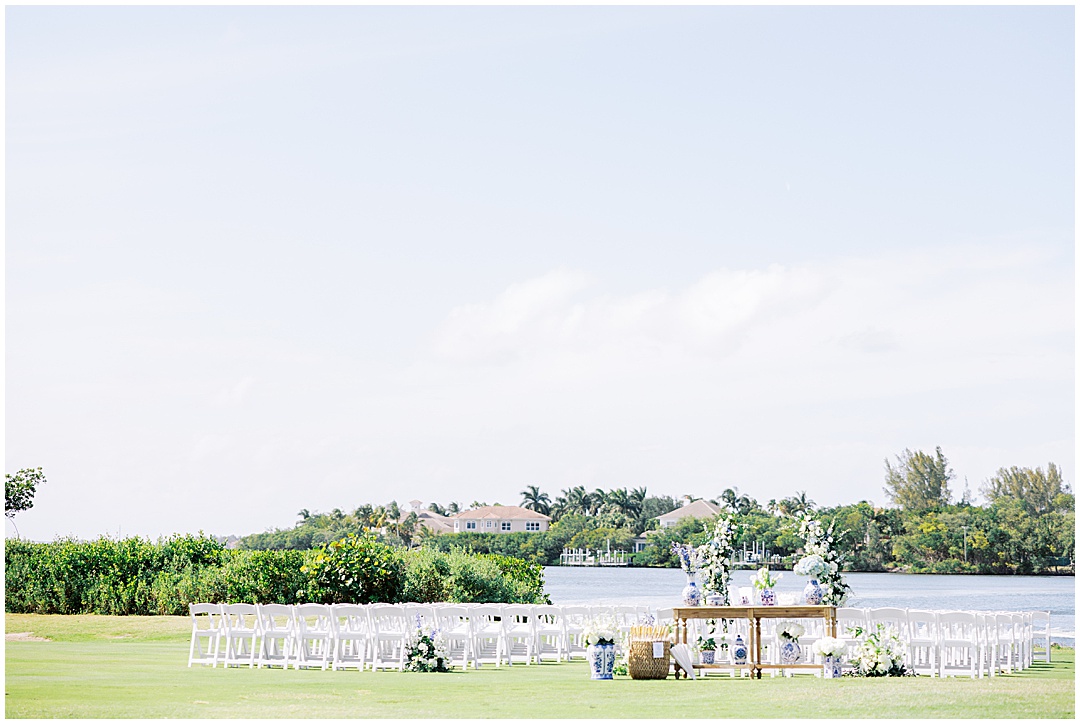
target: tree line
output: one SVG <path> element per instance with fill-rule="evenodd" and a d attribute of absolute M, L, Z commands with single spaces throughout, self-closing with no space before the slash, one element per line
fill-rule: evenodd
<path fill-rule="evenodd" d="M 847 570 L 958 573 L 1032 574 L 1074 571 L 1075 498 L 1054 462 L 1044 468 L 1003 467 L 980 487 L 986 502 L 977 506 L 966 488 L 956 501 L 951 486 L 956 477 L 940 447 L 931 452 L 905 450 L 892 461 L 885 460 L 884 493 L 892 506 L 880 507 L 867 500 L 831 507 L 818 505 L 803 491 L 764 503 L 732 486 L 709 501 L 741 522 L 736 547 L 762 545 L 785 560 L 795 557 L 801 543 L 791 527 L 794 514 L 811 511 L 826 525 L 835 520 L 839 546 L 847 553 Z M 325 515 L 303 511 L 295 528 L 245 536 L 239 540 L 239 548 L 302 550 L 368 529 L 394 545 L 450 550 L 463 547 L 477 552 L 509 555 L 545 565 L 557 565 L 563 548 L 611 549 L 631 552 L 643 533 L 648 544 L 630 557 L 633 565 L 676 566 L 669 544 L 674 541 L 700 544 L 711 522 L 686 518 L 674 527 L 659 529 L 658 517 L 679 507 L 680 501 L 668 495 L 649 495 L 645 487 L 588 490 L 585 486 L 567 487 L 553 497 L 531 484 L 521 491 L 521 506 L 552 517 L 549 531 L 524 533 L 465 533 L 437 535 L 421 524 L 415 513 L 404 514 L 396 502 L 375 506 L 366 504 L 349 513 L 336 509 Z M 428 509 L 442 516 L 466 509 L 459 502 L 429 504 Z M 485 503 L 474 501 L 469 507 L 482 507 Z"/>

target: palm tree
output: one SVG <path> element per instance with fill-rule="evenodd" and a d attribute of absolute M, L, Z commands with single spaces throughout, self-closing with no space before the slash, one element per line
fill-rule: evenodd
<path fill-rule="evenodd" d="M 593 493 L 589 495 L 588 512 L 591 515 L 597 515 L 604 506 L 607 501 L 607 493 L 598 487 Z"/>
<path fill-rule="evenodd" d="M 441 516 L 447 516 L 447 510 L 437 503 L 433 502 L 428 505 L 428 510 L 437 514 Z"/>
<path fill-rule="evenodd" d="M 456 514 L 461 512 L 461 507 L 459 503 L 455 501 L 451 501 L 447 507 L 447 511 L 451 514 Z"/>
<path fill-rule="evenodd" d="M 523 496 L 523 507 L 545 515 L 550 512 L 550 498 L 546 493 L 542 493 L 538 486 L 530 485 L 520 494 Z"/>
<path fill-rule="evenodd" d="M 301 522 L 305 522 L 310 519 L 311 515 L 310 510 L 306 509 L 302 509 L 298 512 L 298 516 L 301 518 Z"/>
<path fill-rule="evenodd" d="M 591 497 L 586 491 L 584 486 L 576 486 L 562 491 L 566 502 L 564 513 L 574 513 L 588 516 Z"/>
<path fill-rule="evenodd" d="M 728 488 L 723 491 L 720 497 L 723 505 L 733 511 L 737 509 L 736 505 L 737 497 L 737 487 L 735 488 Z"/>

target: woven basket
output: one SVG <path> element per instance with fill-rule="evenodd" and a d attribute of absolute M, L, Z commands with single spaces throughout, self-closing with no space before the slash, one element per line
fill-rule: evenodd
<path fill-rule="evenodd" d="M 631 641 L 628 662 L 628 669 L 631 679 L 663 679 L 668 676 L 670 665 L 670 642 L 663 642 L 663 656 L 659 658 L 653 658 L 653 641 Z"/>

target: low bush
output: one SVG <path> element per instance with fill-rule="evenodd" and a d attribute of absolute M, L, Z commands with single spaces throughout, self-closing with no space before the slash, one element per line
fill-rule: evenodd
<path fill-rule="evenodd" d="M 399 549 L 381 542 L 369 533 L 327 543 L 313 551 L 279 550 L 228 550 L 206 536 L 176 536 L 154 543 L 137 537 L 118 540 L 103 538 L 87 543 L 64 538 L 48 544 L 9 540 L 5 549 L 6 611 L 12 613 L 142 615 L 184 615 L 192 602 L 306 603 L 358 603 L 417 601 L 545 603 L 541 565 L 498 554 L 476 555 L 457 549 L 446 552 L 428 549 Z"/>

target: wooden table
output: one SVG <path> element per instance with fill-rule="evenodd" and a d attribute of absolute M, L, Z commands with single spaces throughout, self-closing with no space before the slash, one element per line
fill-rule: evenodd
<path fill-rule="evenodd" d="M 767 618 L 781 619 L 802 618 L 824 618 L 827 635 L 835 637 L 837 632 L 836 606 L 801 605 L 796 606 L 706 606 L 673 608 L 673 616 L 675 623 L 675 643 L 687 643 L 687 620 L 692 619 L 748 619 L 750 640 L 747 644 L 748 652 L 747 663 L 743 665 L 725 664 L 697 664 L 694 668 L 749 668 L 752 677 L 761 678 L 761 671 L 765 668 L 788 668 L 823 669 L 822 665 L 804 664 L 785 665 L 781 664 L 762 664 L 761 659 L 761 620 Z M 676 664 L 676 679 L 682 669 Z"/>

